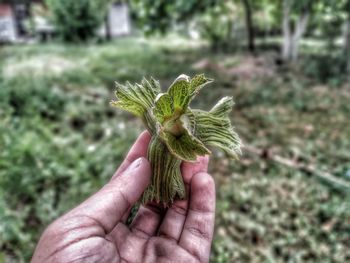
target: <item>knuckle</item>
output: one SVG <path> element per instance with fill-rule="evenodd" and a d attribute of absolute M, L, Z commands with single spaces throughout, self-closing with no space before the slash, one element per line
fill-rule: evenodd
<path fill-rule="evenodd" d="M 128 195 L 128 194 L 121 190 L 118 192 L 122 201 L 123 202 L 125 203 L 127 207 L 131 207 L 133 204 Z M 117 200 L 116 198 L 115 200 Z"/>
<path fill-rule="evenodd" d="M 209 189 L 207 188 L 211 189 L 215 187 L 215 183 L 213 177 L 208 174 L 209 173 L 200 173 L 201 179 L 200 177 L 199 184 L 199 188 L 202 189 Z"/>

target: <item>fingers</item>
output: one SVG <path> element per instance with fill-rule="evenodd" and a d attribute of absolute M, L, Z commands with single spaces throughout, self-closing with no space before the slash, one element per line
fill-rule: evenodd
<path fill-rule="evenodd" d="M 188 202 L 187 200 L 178 200 L 180 201 L 175 201 L 172 205 L 168 210 L 160 227 L 159 228 L 158 235 L 164 237 L 168 238 L 177 242 L 178 242 L 179 239 L 182 231 L 185 220 L 187 214 Z"/>
<path fill-rule="evenodd" d="M 125 223 L 123 224 L 127 223 L 127 221 L 131 212 L 132 207 L 129 207 L 129 208 L 124 214 L 122 217 L 121 222 Z"/>
<path fill-rule="evenodd" d="M 201 172 L 193 176 L 191 182 L 191 191 L 188 212 L 182 233 L 180 238 L 179 245 L 185 249 L 191 254 L 195 256 L 201 262 L 207 262 L 209 258 L 211 243 L 213 235 L 215 212 L 215 187 L 213 179 L 209 174 Z"/>
<path fill-rule="evenodd" d="M 175 201 L 172 205 L 168 210 L 159 229 L 158 234 L 167 238 L 175 240 L 177 242 L 179 239 L 183 229 L 183 227 L 187 213 L 188 205 L 188 200 L 182 200 L 180 201 Z M 182 166 L 182 174 L 186 185 L 188 186 L 194 174 L 201 172 L 206 172 L 208 165 L 208 156 L 198 157 L 197 162 L 194 163 L 184 162 Z"/>
<path fill-rule="evenodd" d="M 187 251 L 179 246 L 175 243 L 163 238 L 151 238 L 147 243 L 143 252 L 142 256 L 142 261 L 132 261 L 135 262 L 166 262 L 187 263 L 198 263 L 198 260 L 194 259 L 192 255 Z"/>
<path fill-rule="evenodd" d="M 121 256 L 126 262 L 144 262 L 145 245 L 151 237 L 155 235 L 157 231 L 163 212 L 156 204 L 148 204 L 145 206 L 141 206 L 129 228 L 125 225 L 121 223 L 118 224 L 112 232 L 108 235 L 112 242 L 114 242 L 118 248 Z"/>
<path fill-rule="evenodd" d="M 125 159 L 115 173 L 112 178 L 112 179 L 117 176 L 121 173 L 135 160 L 140 157 L 147 157 L 147 152 L 148 146 L 151 136 L 149 132 L 147 131 L 143 131 L 139 136 L 129 151 Z M 131 206 L 127 212 L 123 215 L 122 221 L 124 224 L 127 220 L 130 213 L 132 207 Z"/>
<path fill-rule="evenodd" d="M 198 160 L 194 163 L 192 162 L 183 162 L 182 165 L 181 170 L 182 174 L 185 184 L 190 184 L 190 182 L 192 178 L 192 176 L 200 172 L 207 172 L 209 157 L 207 156 L 200 156 L 196 159 Z"/>
<path fill-rule="evenodd" d="M 158 228 L 161 220 L 163 216 L 163 212 L 160 208 L 156 206 L 148 205 L 145 206 L 141 205 L 133 221 L 130 226 L 130 231 L 139 237 L 144 238 L 148 238 L 156 234 Z"/>
<path fill-rule="evenodd" d="M 150 182 L 151 172 L 150 164 L 145 158 L 141 157 L 136 160 L 123 172 L 119 176 L 114 178 L 98 192 L 84 202 L 79 206 L 71 211 L 70 213 L 76 216 L 82 216 L 89 217 L 103 227 L 106 233 L 110 232 L 117 223 L 121 220 L 123 216 L 134 203 L 139 199 L 149 183 Z"/>
<path fill-rule="evenodd" d="M 127 169 L 128 166 L 135 160 L 140 157 L 144 157 L 147 158 L 147 151 L 149 142 L 151 138 L 151 136 L 149 132 L 148 131 L 144 131 L 137 139 L 129 151 L 123 162 L 119 167 L 116 172 L 113 176 L 113 178 L 117 176 Z"/>

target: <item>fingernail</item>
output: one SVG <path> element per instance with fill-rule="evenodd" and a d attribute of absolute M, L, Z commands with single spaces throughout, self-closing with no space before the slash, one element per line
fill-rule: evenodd
<path fill-rule="evenodd" d="M 139 159 L 134 160 L 128 168 L 127 170 L 131 171 L 132 170 L 137 169 L 141 164 L 143 160 L 143 158 L 141 157 L 137 158 Z"/>

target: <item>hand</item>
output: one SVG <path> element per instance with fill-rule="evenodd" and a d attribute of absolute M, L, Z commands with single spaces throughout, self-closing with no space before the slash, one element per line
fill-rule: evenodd
<path fill-rule="evenodd" d="M 141 206 L 130 226 L 124 225 L 132 206 L 141 196 L 150 181 L 151 175 L 150 165 L 146 158 L 148 144 L 150 140 L 150 133 L 144 132 L 137 140 L 128 154 L 125 160 L 110 181 L 102 189 L 75 208 L 52 223 L 44 232 L 37 246 L 32 259 L 32 263 L 51 262 L 185 262 L 208 262 L 213 234 L 215 205 L 215 189 L 213 179 L 206 173 L 208 161 L 207 157 L 199 158 L 198 163 L 183 163 L 182 172 L 186 187 L 189 193 L 189 200 L 177 201 L 165 211 L 155 204 Z"/>

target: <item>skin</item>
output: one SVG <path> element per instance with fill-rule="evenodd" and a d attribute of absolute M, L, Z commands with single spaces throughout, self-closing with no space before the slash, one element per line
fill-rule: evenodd
<path fill-rule="evenodd" d="M 215 211 L 215 186 L 212 177 L 207 173 L 208 157 L 200 157 L 196 163 L 183 163 L 182 172 L 189 198 L 188 200 L 176 201 L 166 211 L 156 204 L 149 204 L 141 206 L 130 226 L 125 224 L 132 206 L 140 197 L 150 182 L 151 174 L 150 165 L 146 158 L 150 136 L 149 132 L 143 132 L 139 137 L 129 152 L 126 158 L 109 182 L 100 190 L 81 204 L 53 222 L 43 233 L 38 243 L 32 259 L 31 263 L 52 262 L 190 262 L 208 262 L 213 235 Z"/>

